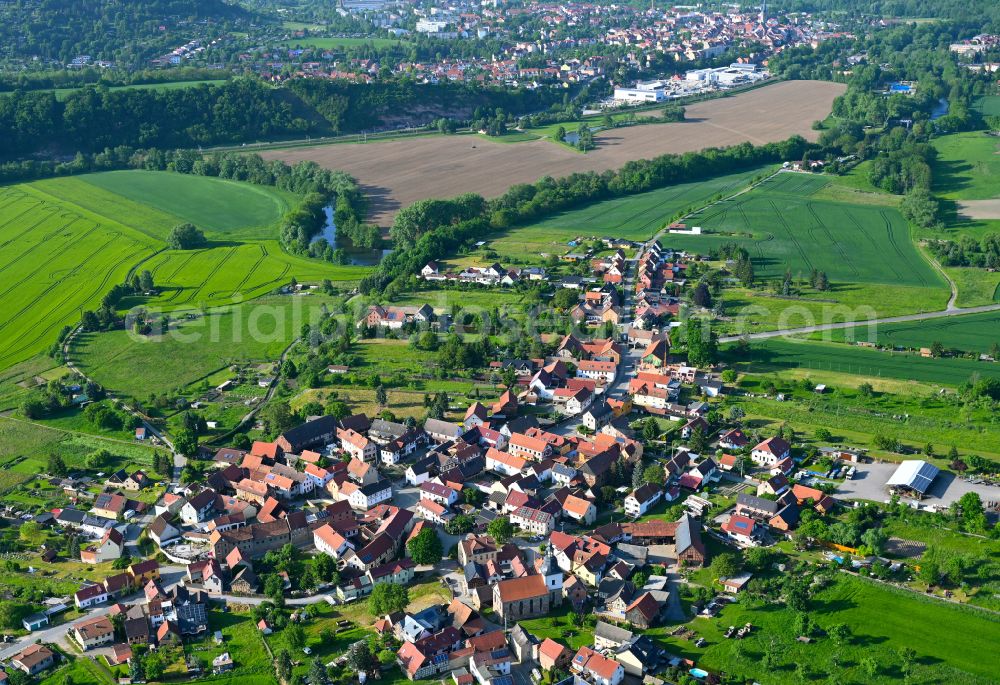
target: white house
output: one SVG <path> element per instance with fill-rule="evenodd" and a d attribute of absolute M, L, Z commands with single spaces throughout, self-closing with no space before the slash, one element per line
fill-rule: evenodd
<path fill-rule="evenodd" d="M 636 518 L 643 515 L 657 503 L 662 499 L 663 492 L 661 488 L 655 484 L 651 483 L 646 483 L 635 490 L 626 497 L 624 501 L 624 505 L 625 513 L 631 517 Z"/>
<path fill-rule="evenodd" d="M 582 360 L 577 364 L 576 376 L 609 383 L 614 381 L 617 371 L 617 366 L 614 361 L 604 361 Z"/>
<path fill-rule="evenodd" d="M 527 464 L 527 460 L 522 457 L 498 450 L 494 448 L 490 448 L 487 452 L 486 459 L 486 469 L 508 476 L 517 474 L 521 472 Z"/>
<path fill-rule="evenodd" d="M 206 521 L 214 510 L 216 495 L 214 491 L 206 489 L 188 499 L 180 509 L 180 516 L 184 523 L 191 525 Z"/>
<path fill-rule="evenodd" d="M 754 447 L 751 453 L 751 457 L 754 462 L 763 466 L 770 466 L 790 456 L 790 446 L 786 441 L 779 437 L 772 437 L 760 443 Z"/>
<path fill-rule="evenodd" d="M 345 538 L 327 523 L 313 531 L 314 546 L 319 551 L 335 558 L 339 558 L 349 549 L 354 549 L 353 544 Z"/>
<path fill-rule="evenodd" d="M 386 479 L 360 487 L 350 494 L 348 499 L 353 509 L 367 510 L 385 501 L 391 500 L 392 496 L 392 490 L 390 481 Z"/>
<path fill-rule="evenodd" d="M 74 604 L 79 609 L 85 609 L 98 604 L 101 604 L 107 601 L 109 597 L 108 593 L 104 586 L 100 584 L 96 584 L 83 587 L 74 594 Z"/>
<path fill-rule="evenodd" d="M 432 481 L 428 481 L 420 485 L 420 497 L 430 500 L 438 502 L 443 505 L 450 506 L 456 503 L 458 499 L 458 492 L 450 487 Z"/>

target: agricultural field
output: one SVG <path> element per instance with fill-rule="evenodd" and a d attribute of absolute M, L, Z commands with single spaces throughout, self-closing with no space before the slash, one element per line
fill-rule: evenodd
<path fill-rule="evenodd" d="M 517 183 L 533 182 L 544 175 L 559 177 L 575 172 L 617 169 L 629 161 L 669 153 L 680 153 L 747 142 L 759 143 L 784 140 L 795 133 L 813 141 L 819 134 L 810 128 L 811 122 L 827 116 L 834 98 L 844 92 L 844 85 L 817 81 L 780 82 L 733 96 L 688 105 L 686 122 L 627 127 L 598 133 L 595 137 L 598 148 L 586 154 L 541 139 L 511 144 L 470 136 L 430 136 L 368 144 L 323 145 L 262 152 L 265 158 L 294 162 L 309 159 L 327 167 L 341 169 L 353 175 L 372 195 L 369 220 L 384 226 L 390 225 L 397 210 L 426 197 L 448 197 L 471 191 L 493 198 Z"/>
<path fill-rule="evenodd" d="M 78 320 L 81 308 L 95 304 L 113 284 L 124 281 L 133 266 L 152 255 L 159 247 L 150 238 L 131 228 L 56 199 L 40 191 L 31 184 L 0 188 L 0 310 L 5 311 L 0 326 L 0 368 L 6 368 L 30 358 L 53 343 L 61 327 Z"/>
<path fill-rule="evenodd" d="M 708 233 L 699 236 L 666 235 L 662 241 L 671 247 L 706 253 L 728 242 L 737 242 L 749 250 L 758 278 L 780 280 L 788 269 L 794 278 L 800 274 L 808 275 L 812 269 L 825 270 L 831 283 L 874 283 L 944 289 L 942 280 L 911 243 L 907 221 L 893 208 L 814 199 L 813 195 L 827 187 L 833 181 L 822 176 L 790 172 L 782 173 L 739 197 L 711 205 L 686 218 L 688 225 L 700 225 Z"/>
<path fill-rule="evenodd" d="M 835 342 L 846 342 L 860 341 L 875 342 L 879 345 L 910 348 L 930 347 L 934 342 L 939 342 L 946 348 L 981 354 L 989 354 L 994 345 L 1000 345 L 1000 311 L 914 322 L 881 324 L 869 331 L 868 326 L 830 331 L 818 335 L 827 336 Z"/>
<path fill-rule="evenodd" d="M 942 289 L 929 294 L 926 288 L 903 286 L 888 289 L 876 284 L 834 284 L 828 292 L 806 290 L 799 296 L 786 297 L 756 289 L 732 287 L 725 290 L 722 298 L 724 318 L 718 322 L 717 330 L 721 336 L 750 334 L 773 330 L 804 327 L 824 323 L 841 323 L 866 321 L 876 316 L 884 317 L 908 314 L 916 310 L 941 310 L 946 306 L 947 292 Z M 805 285 L 809 274 L 803 274 Z"/>
<path fill-rule="evenodd" d="M 750 361 L 743 363 L 746 371 L 758 373 L 796 369 L 837 372 L 866 377 L 905 379 L 948 386 L 958 386 L 974 374 L 1000 379 L 1000 364 L 957 358 L 923 358 L 913 353 L 890 353 L 842 344 L 789 339 L 771 339 L 752 343 Z"/>
<path fill-rule="evenodd" d="M 239 244 L 229 244 L 192 251 L 165 250 L 141 265 L 152 272 L 160 295 L 141 304 L 169 311 L 232 304 L 266 295 L 287 284 L 293 276 L 301 282 L 318 282 L 324 279 L 335 281 L 354 281 L 368 272 L 367 267 L 338 266 L 289 254 L 283 251 L 276 239 Z M 126 300 L 125 305 L 140 304 Z"/>
<path fill-rule="evenodd" d="M 230 303 L 264 295 L 295 277 L 302 282 L 324 280 L 354 282 L 368 272 L 366 267 L 338 266 L 285 254 L 277 243 L 275 225 L 294 198 L 280 191 L 217 179 L 160 172 L 127 171 L 46 180 L 0 188 L 0 277 L 0 307 L 6 314 L 0 322 L 0 370 L 27 360 L 49 347 L 62 327 L 78 322 L 81 309 L 94 308 L 113 284 L 123 282 L 136 268 L 150 268 L 162 294 L 154 299 L 122 302 L 126 308 L 137 304 L 169 310 Z M 163 240 L 172 227 L 187 220 L 204 229 L 210 240 L 222 240 L 202 250 L 186 252 L 166 251 Z"/>
<path fill-rule="evenodd" d="M 807 680 L 819 679 L 835 668 L 837 682 L 896 683 L 902 679 L 898 651 L 909 647 L 917 652 L 911 682 L 926 683 L 940 682 L 991 683 L 1000 668 L 996 651 L 990 646 L 1000 640 L 1000 625 L 994 617 L 974 609 L 954 606 L 912 593 L 888 588 L 871 581 L 840 574 L 810 601 L 810 614 L 823 629 L 842 622 L 850 629 L 851 637 L 838 647 L 830 638 L 819 638 L 809 645 L 794 641 L 794 610 L 770 604 L 752 608 L 739 604 L 728 605 L 715 620 L 696 618 L 692 628 L 709 642 L 704 649 L 695 648 L 692 642 L 658 635 L 672 652 L 695 660 L 704 668 L 780 684 L 803 682 L 795 664 L 805 664 Z M 750 638 L 742 641 L 724 639 L 722 635 L 727 626 L 752 622 L 756 629 Z M 777 667 L 767 668 L 761 663 L 764 652 L 772 640 L 776 643 Z M 866 672 L 861 665 L 864 657 L 871 657 L 877 665 L 875 673 Z M 828 665 L 837 651 L 836 666 Z M 648 632 L 659 634 L 665 630 L 659 627 Z"/>
<path fill-rule="evenodd" d="M 174 218 L 174 223 L 189 222 L 204 230 L 208 239 L 265 239 L 275 237 L 274 226 L 296 200 L 293 194 L 274 188 L 210 177 L 148 171 L 129 170 L 92 174 L 57 181 L 79 181 L 94 186 L 143 206 L 157 210 Z M 87 197 L 85 193 L 74 193 L 78 197 Z M 155 236 L 162 239 L 166 237 L 166 233 Z M 104 198 L 100 198 L 100 206 L 104 207 Z M 184 198 L 184 202 L 178 202 L 176 198 Z"/>
<path fill-rule="evenodd" d="M 764 172 L 762 168 L 697 182 L 680 184 L 636 195 L 607 200 L 564 212 L 531 226 L 513 228 L 491 239 L 487 248 L 499 254 L 523 262 L 538 261 L 540 254 L 557 254 L 574 251 L 567 243 L 576 239 L 607 236 L 639 241 L 647 240 L 677 216 L 718 196 L 733 193 L 748 185 L 754 177 Z"/>
<path fill-rule="evenodd" d="M 97 333 L 82 333 L 74 338 L 70 356 L 83 372 L 109 389 L 142 399 L 153 393 L 158 394 L 187 386 L 235 363 L 274 361 L 299 333 L 303 324 L 317 320 L 324 304 L 332 306 L 335 300 L 321 296 L 276 296 L 212 310 L 172 322 L 169 330 L 165 335 L 142 336 L 121 330 Z"/>

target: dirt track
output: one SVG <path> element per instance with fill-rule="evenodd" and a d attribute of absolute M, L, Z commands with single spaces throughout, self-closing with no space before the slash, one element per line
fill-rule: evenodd
<path fill-rule="evenodd" d="M 532 182 L 545 175 L 562 176 L 577 171 L 601 171 L 620 167 L 629 160 L 731 145 L 746 141 L 758 144 L 782 140 L 796 133 L 814 141 L 818 133 L 810 129 L 813 121 L 827 117 L 835 97 L 844 91 L 844 85 L 818 81 L 792 81 L 773 84 L 741 95 L 693 104 L 687 108 L 687 122 L 644 125 L 608 131 L 597 136 L 598 148 L 584 155 L 546 140 L 501 144 L 478 136 L 428 137 L 363 144 L 339 144 L 263 152 L 263 157 L 291 162 L 310 159 L 328 168 L 342 169 L 355 176 L 372 199 L 369 220 L 388 226 L 397 210 L 417 200 L 430 197 L 448 197 L 472 191 L 488 197 L 498 195 L 516 183 Z"/>

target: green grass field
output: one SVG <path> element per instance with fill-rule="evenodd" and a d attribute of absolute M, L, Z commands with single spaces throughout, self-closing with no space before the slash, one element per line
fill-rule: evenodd
<path fill-rule="evenodd" d="M 274 237 L 273 227 L 295 201 L 294 195 L 277 189 L 209 177 L 150 171 L 114 171 L 61 180 L 81 181 L 177 218 L 178 222 L 190 222 L 203 229 L 209 238 L 230 239 L 253 239 Z M 86 196 L 82 193 L 74 193 L 75 197 Z M 156 237 L 166 238 L 165 234 Z"/>
<path fill-rule="evenodd" d="M 959 295 L 955 305 L 962 307 L 969 307 L 993 304 L 1000 301 L 1000 272 L 990 272 L 983 269 L 972 267 L 945 267 L 945 271 L 958 287 Z"/>
<path fill-rule="evenodd" d="M 184 387 L 234 363 L 274 360 L 300 332 L 302 324 L 315 320 L 323 303 L 330 304 L 331 299 L 319 296 L 277 296 L 215 310 L 191 320 L 178 320 L 166 336 L 138 336 L 122 330 L 81 334 L 75 339 L 70 355 L 83 371 L 108 388 L 144 400 L 148 395 Z"/>
<path fill-rule="evenodd" d="M 227 79 L 214 79 L 212 80 L 200 80 L 178 81 L 148 84 L 138 84 L 122 86 L 112 86 L 107 88 L 111 91 L 144 89 L 149 90 L 169 90 L 186 89 L 204 85 L 218 85 L 224 83 Z M 81 88 L 57 88 L 48 90 L 54 93 L 57 99 L 61 101 L 66 99 L 72 94 Z"/>
<path fill-rule="evenodd" d="M 83 467 L 85 458 L 96 449 L 106 449 L 115 456 L 114 469 L 130 466 L 148 468 L 152 463 L 154 449 L 129 441 L 112 439 L 54 428 L 16 419 L 0 417 L 0 489 L 21 482 L 43 471 L 49 454 L 60 454 L 70 468 Z"/>
<path fill-rule="evenodd" d="M 947 135 L 934 139 L 933 143 L 939 155 L 933 167 L 935 193 L 944 199 L 955 200 L 968 200 L 991 199 L 1000 196 L 1000 140 L 981 131 Z"/>
<path fill-rule="evenodd" d="M 302 282 L 356 281 L 368 272 L 368 267 L 339 266 L 286 254 L 276 241 L 276 224 L 295 197 L 282 191 L 216 179 L 163 172 L 125 171 L 52 179 L 0 188 L 0 312 L 0 370 L 28 360 L 51 345 L 61 327 L 77 323 L 82 309 L 94 308 L 113 284 L 124 282 L 134 268 L 153 270 L 160 296 L 146 302 L 127 298 L 122 307 L 141 305 L 169 310 L 227 304 L 264 295 L 295 278 Z M 178 252 L 165 249 L 164 239 L 172 227 L 187 220 L 205 229 L 211 245 L 203 250 Z"/>
<path fill-rule="evenodd" d="M 948 348 L 953 348 L 965 352 L 988 353 L 994 344 L 1000 344 L 1000 311 L 955 317 L 951 317 L 922 321 L 879 325 L 874 332 L 874 340 L 870 340 L 869 327 L 831 331 L 827 334 L 835 341 L 867 341 L 885 345 L 913 348 L 929 347 L 935 342 L 939 342 Z"/>
<path fill-rule="evenodd" d="M 995 116 L 1000 115 L 1000 95 L 981 96 L 975 101 L 973 108 L 983 116 Z"/>
<path fill-rule="evenodd" d="M 646 240 L 681 212 L 708 202 L 717 195 L 732 193 L 749 184 L 753 177 L 762 173 L 762 168 L 698 182 L 685 183 L 636 195 L 599 202 L 577 209 L 564 212 L 537 224 L 512 229 L 489 241 L 489 247 L 502 255 L 529 261 L 538 260 L 540 253 L 560 254 L 574 250 L 566 244 L 576 238 L 610 236 L 634 240 Z"/>
<path fill-rule="evenodd" d="M 797 432 L 797 439 L 806 440 L 820 428 L 831 430 L 832 440 L 816 444 L 846 444 L 870 449 L 873 458 L 889 461 L 898 461 L 907 457 L 898 453 L 886 451 L 875 444 L 875 435 L 887 435 L 895 437 L 918 451 L 928 443 L 938 446 L 935 457 L 927 457 L 943 468 L 948 467 L 947 446 L 956 445 L 962 454 L 973 453 L 996 460 L 1000 432 L 994 424 L 990 408 L 966 408 L 961 410 L 961 419 L 957 421 L 954 394 L 940 395 L 941 384 L 877 377 L 867 377 L 801 367 L 742 377 L 741 386 L 748 394 L 734 399 L 750 418 L 747 425 L 763 432 L 772 431 L 784 423 Z M 786 398 L 782 401 L 761 397 L 771 383 Z M 875 389 L 875 394 L 867 396 L 855 389 L 869 381 Z M 819 396 L 810 389 L 820 382 L 831 390 Z M 802 388 L 802 380 L 808 380 L 809 390 Z"/>
<path fill-rule="evenodd" d="M 893 590 L 861 579 L 840 575 L 810 601 L 810 614 L 823 629 L 842 622 L 850 628 L 851 637 L 840 648 L 828 638 L 819 638 L 811 644 L 795 642 L 794 611 L 775 604 L 749 609 L 739 604 L 729 605 L 716 620 L 696 619 L 693 627 L 710 643 L 703 649 L 695 648 L 691 642 L 667 638 L 668 650 L 696 660 L 701 667 L 770 683 L 803 683 L 795 669 L 796 664 L 804 664 L 808 681 L 816 682 L 831 674 L 838 683 L 882 683 L 902 681 L 897 650 L 909 647 L 917 652 L 912 683 L 994 683 L 1000 664 L 995 646 L 1000 638 L 1000 620 L 983 612 L 926 599 L 914 593 Z M 728 640 L 721 635 L 729 625 L 742 625 L 749 621 L 756 627 L 752 635 L 744 641 Z M 776 668 L 766 668 L 761 662 L 765 647 L 772 639 L 779 645 Z M 874 657 L 879 667 L 873 676 L 861 669 L 862 657 Z M 839 653 L 834 666 L 830 664 L 834 652 Z"/>
<path fill-rule="evenodd" d="M 705 253 L 728 242 L 739 242 L 749 250 L 758 276 L 765 279 L 781 279 L 786 270 L 808 277 L 812 269 L 824 270 L 832 283 L 873 283 L 935 288 L 944 288 L 943 280 L 920 255 L 911 240 L 907 223 L 895 208 L 886 206 L 832 201 L 813 197 L 832 183 L 828 178 L 805 174 L 783 173 L 738 198 L 713 205 L 686 218 L 688 225 L 701 225 L 708 233 L 699 236 L 665 235 L 662 241 L 667 246 Z"/>
<path fill-rule="evenodd" d="M 376 48 L 384 48 L 407 43 L 407 41 L 392 38 L 350 37 L 309 37 L 307 38 L 295 38 L 284 42 L 284 46 L 290 48 L 310 48 L 328 50 L 334 50 L 339 48 L 356 47 L 370 45 Z"/>
<path fill-rule="evenodd" d="M 1000 379 L 1000 364 L 955 358 L 924 358 L 912 353 L 890 353 L 842 344 L 799 340 L 770 339 L 753 343 L 751 357 L 745 370 L 756 373 L 796 369 L 837 372 L 867 377 L 880 377 L 912 380 L 943 385 L 956 386 L 966 381 L 974 374 Z"/>

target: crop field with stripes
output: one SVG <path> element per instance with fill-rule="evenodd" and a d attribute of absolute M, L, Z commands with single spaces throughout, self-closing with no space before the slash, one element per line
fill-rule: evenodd
<path fill-rule="evenodd" d="M 123 282 L 133 265 L 157 251 L 156 242 L 136 231 L 83 210 L 59 202 L 29 186 L 14 186 L 0 189 L 0 312 L 0 368 L 6 368 L 31 357 L 54 342 L 62 326 L 79 320 L 81 308 L 93 307 L 114 283 Z"/>
<path fill-rule="evenodd" d="M 782 173 L 751 191 L 731 200 L 712 205 L 686 219 L 688 224 L 702 226 L 704 233 L 698 236 L 668 235 L 661 242 L 670 247 L 706 253 L 729 242 L 736 242 L 748 249 L 758 277 L 780 280 L 788 269 L 794 276 L 808 276 L 813 269 L 825 271 L 831 282 L 885 284 L 920 287 L 944 287 L 944 281 L 921 256 L 911 239 L 907 222 L 895 208 L 818 199 L 812 196 L 832 182 L 825 177 L 794 173 Z"/>
<path fill-rule="evenodd" d="M 287 254 L 277 242 L 277 222 L 295 196 L 259 186 L 163 172 L 140 171 L 85 175 L 0 187 L 0 338 L 0 369 L 8 368 L 51 347 L 61 327 L 78 323 L 82 310 L 95 309 L 113 284 L 125 282 L 136 270 L 151 270 L 159 295 L 151 298 L 125 298 L 123 308 L 139 305 L 169 311 L 228 304 L 263 296 L 295 278 L 300 282 L 357 281 L 369 271 L 365 267 L 339 266 Z M 182 251 L 168 250 L 164 240 L 171 227 L 189 220 L 204 229 L 210 244 L 202 250 Z"/>

